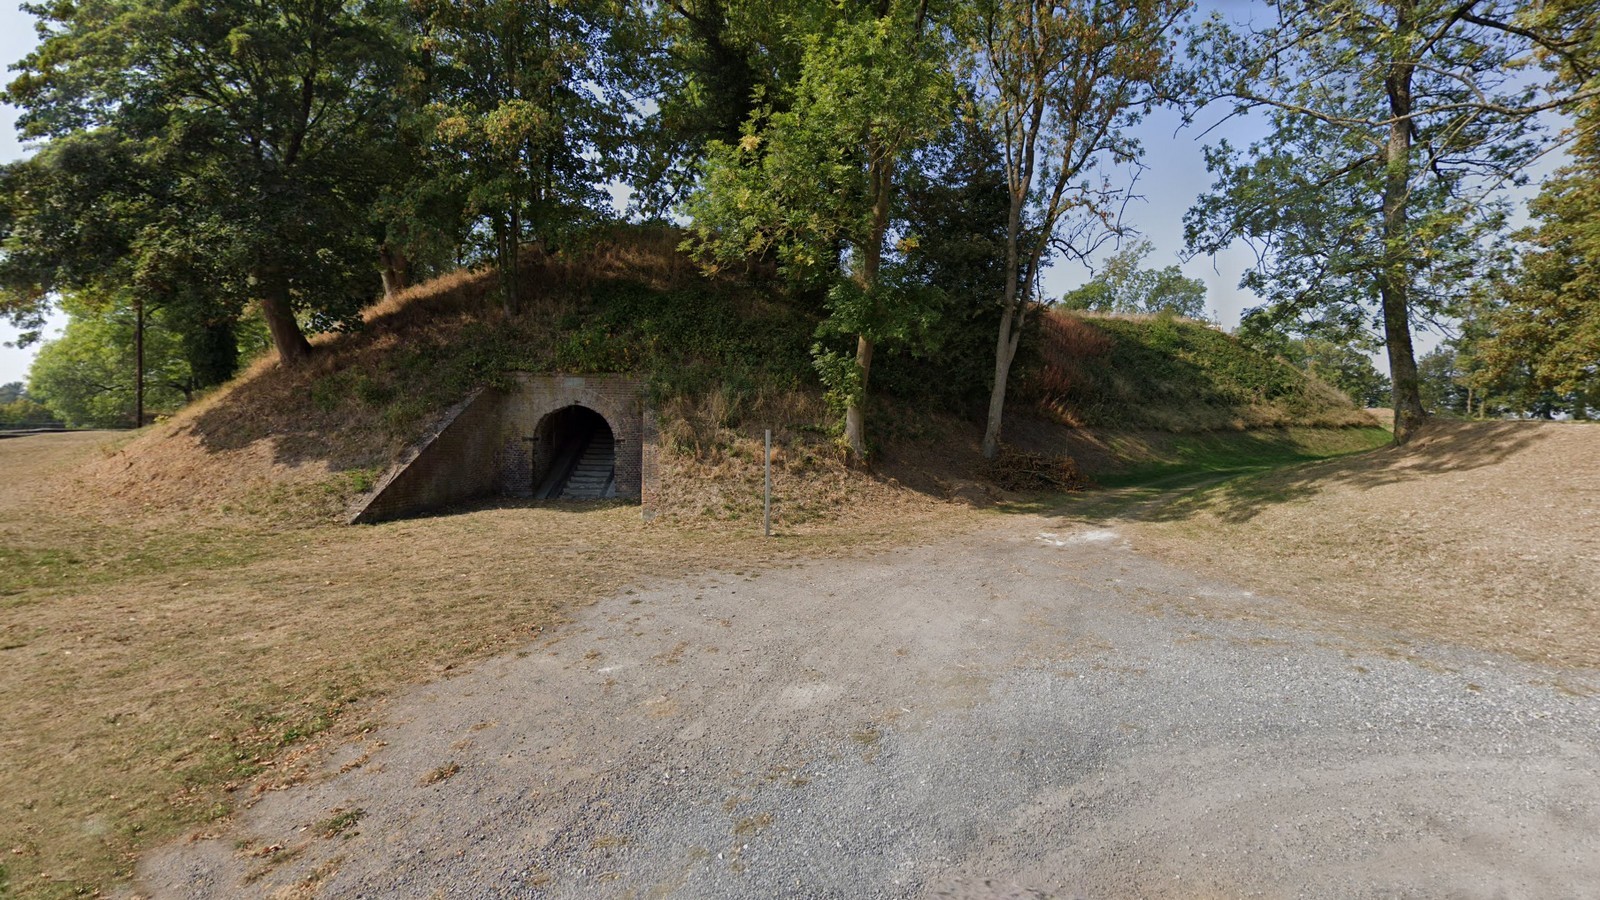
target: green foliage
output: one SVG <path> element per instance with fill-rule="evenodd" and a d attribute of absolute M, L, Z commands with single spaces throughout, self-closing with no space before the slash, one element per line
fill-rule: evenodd
<path fill-rule="evenodd" d="M 1060 302 L 1064 308 L 1106 313 L 1154 314 L 1166 311 L 1193 319 L 1204 319 L 1207 315 L 1205 282 L 1185 277 L 1176 265 L 1157 270 L 1140 268 L 1141 263 L 1155 249 L 1150 242 L 1141 240 L 1107 258 L 1093 278 L 1084 285 L 1066 294 Z"/>
<path fill-rule="evenodd" d="M 29 394 L 68 425 L 105 427 L 133 425 L 135 382 L 134 313 L 121 298 L 97 298 L 100 303 L 73 296 L 62 302 L 69 321 L 61 337 L 43 344 L 30 370 Z M 191 398 L 196 387 L 180 338 L 159 313 L 147 315 L 144 339 L 145 361 L 145 408 L 148 415 L 174 412 Z"/>
<path fill-rule="evenodd" d="M 647 376 L 652 402 L 660 409 L 677 399 L 695 400 L 716 393 L 724 394 L 730 409 L 744 408 L 748 399 L 795 391 L 816 383 L 809 352 L 819 323 L 790 304 L 772 301 L 721 281 L 663 289 L 625 278 L 601 279 L 584 287 L 582 295 L 563 315 L 536 315 L 450 322 L 444 329 L 407 338 L 389 351 L 352 357 L 352 363 L 312 380 L 309 395 L 315 409 L 337 416 L 343 410 L 369 417 L 374 410 L 394 435 L 410 438 L 423 423 L 479 388 L 509 386 L 508 372 L 593 374 L 623 373 Z"/>
<path fill-rule="evenodd" d="M 48 408 L 32 399 L 21 382 L 14 382 L 0 385 L 0 426 L 20 426 L 50 424 L 56 422 L 55 418 Z"/>
<path fill-rule="evenodd" d="M 57 420 L 47 407 L 39 403 L 29 396 L 23 383 L 19 381 L 0 385 L 0 427 L 10 427 L 55 424 Z"/>
<path fill-rule="evenodd" d="M 831 382 L 829 395 L 856 413 L 863 407 L 874 343 L 905 343 L 913 333 L 925 333 L 934 311 L 928 295 L 906 277 L 891 238 L 892 226 L 904 216 L 899 179 L 915 151 L 941 131 L 953 110 L 945 31 L 927 19 L 928 5 L 894 0 L 872 11 L 845 6 L 807 20 L 798 14 L 791 22 L 800 59 L 799 76 L 787 109 L 765 106 L 749 119 L 737 144 L 714 142 L 708 147 L 701 185 L 684 206 L 694 225 L 687 244 L 712 270 L 772 255 L 792 282 L 827 288 L 830 334 L 853 333 L 862 337 L 855 376 L 842 376 L 837 360 L 819 343 L 818 371 Z M 853 454 L 866 453 L 858 416 L 845 431 Z"/>
<path fill-rule="evenodd" d="M 1516 380 L 1525 373 L 1537 405 L 1553 405 L 1583 417 L 1600 408 L 1600 143 L 1592 137 L 1579 145 L 1577 161 L 1546 182 L 1531 208 L 1537 226 L 1518 235 L 1526 242 L 1516 266 L 1499 287 L 1506 302 L 1487 315 L 1487 332 L 1471 347 L 1482 359 L 1486 378 L 1492 381 Z M 1600 121 L 1599 106 L 1582 120 L 1588 123 Z"/>
<path fill-rule="evenodd" d="M 236 0 L 199 4 L 153 0 L 112 3 L 53 3 L 30 6 L 46 36 L 37 51 L 24 59 L 4 98 L 23 109 L 23 135 L 45 143 L 39 164 L 18 164 L 24 181 L 41 189 L 30 193 L 7 190 L 3 280 L 14 295 L 36 290 L 139 290 L 150 307 L 195 306 L 189 318 L 199 330 L 230 323 L 250 299 L 272 304 L 285 354 L 304 346 L 294 312 L 318 329 L 347 325 L 372 293 L 375 246 L 369 215 L 386 173 L 395 169 L 391 155 L 401 57 L 394 30 L 396 5 L 388 0 L 324 3 Z M 229 367 L 225 356 L 200 367 L 221 372 Z M 214 336 L 206 348 L 225 351 L 228 340 Z M 68 164 L 77 157 L 93 158 L 97 165 Z M 203 363 L 206 347 L 195 346 L 195 362 Z"/>
<path fill-rule="evenodd" d="M 1369 407 L 1384 407 L 1392 397 L 1392 385 L 1388 377 L 1377 370 L 1371 355 L 1379 346 L 1363 328 L 1326 320 L 1288 324 L 1299 336 L 1287 333 L 1285 324 L 1273 316 L 1270 308 L 1248 311 L 1235 335 L 1246 345 L 1262 353 L 1283 358 L 1297 367 L 1341 391 L 1358 404 Z"/>
<path fill-rule="evenodd" d="M 1442 346 L 1422 356 L 1417 362 L 1421 396 L 1425 407 L 1432 413 L 1466 417 L 1471 412 L 1468 408 L 1469 395 L 1464 371 L 1460 368 L 1457 353 L 1450 347 Z"/>
<path fill-rule="evenodd" d="M 783 4 L 745 0 L 682 0 L 653 6 L 648 28 L 659 36 L 658 41 L 637 54 L 640 60 L 659 64 L 653 73 L 655 109 L 629 147 L 635 193 L 630 206 L 646 218 L 667 218 L 694 188 L 709 143 L 738 144 L 747 121 L 765 104 L 781 111 L 789 107 L 788 93 L 797 77 L 800 49 L 793 39 L 795 14 L 805 19 L 806 1 Z"/>
<path fill-rule="evenodd" d="M 1520 14 L 1520 4 L 1499 0 L 1475 3 L 1469 16 L 1452 0 L 1272 0 L 1276 11 L 1267 27 L 1236 33 L 1214 18 L 1190 53 L 1205 61 L 1203 91 L 1212 98 L 1233 100 L 1238 110 L 1265 109 L 1273 132 L 1242 152 L 1224 142 L 1207 150 L 1207 164 L 1218 180 L 1185 218 L 1190 248 L 1214 253 L 1240 239 L 1255 247 L 1260 264 L 1241 280 L 1285 323 L 1330 319 L 1380 330 L 1389 353 L 1402 441 L 1422 414 L 1411 344 L 1411 317 L 1419 310 L 1436 317 L 1453 314 L 1472 286 L 1496 264 L 1487 242 L 1504 227 L 1506 204 L 1498 190 L 1542 153 L 1537 114 L 1547 106 L 1536 81 L 1512 75 L 1534 51 L 1566 44 L 1563 36 Z"/>
<path fill-rule="evenodd" d="M 619 282 L 596 289 L 593 321 L 605 328 L 633 362 L 631 370 L 649 373 L 656 398 L 700 396 L 728 382 L 748 391 L 763 386 L 790 390 L 810 381 L 809 347 L 817 322 L 784 305 L 765 302 L 727 290 L 687 290 L 659 291 L 629 282 Z"/>
<path fill-rule="evenodd" d="M 1350 344 L 1314 338 L 1305 338 L 1293 343 L 1287 358 L 1308 373 L 1337 388 L 1358 404 L 1367 407 L 1382 407 L 1389 401 L 1392 389 L 1390 379 L 1378 371 L 1369 353 Z"/>
<path fill-rule="evenodd" d="M 1045 338 L 1046 366 L 1031 389 L 1044 404 L 1085 425 L 1120 428 L 1153 428 L 1186 431 L 1249 426 L 1300 424 L 1344 424 L 1354 413 L 1347 399 L 1312 381 L 1286 361 L 1260 352 L 1212 327 L 1167 316 L 1143 319 L 1064 316 L 1067 338 L 1053 333 Z"/>
<path fill-rule="evenodd" d="M 914 344 L 881 348 L 874 365 L 873 384 L 886 395 L 916 402 L 930 402 L 956 411 L 978 410 L 986 400 L 994 373 L 994 350 L 1004 288 L 1008 205 L 1002 154 L 989 133 L 960 118 L 919 154 L 915 166 L 908 172 L 905 190 L 906 215 L 905 268 L 910 278 L 932 288 L 926 298 L 925 327 Z M 1031 342 L 1023 348 L 1029 362 L 1033 348 Z"/>
<path fill-rule="evenodd" d="M 616 174 L 633 107 L 622 91 L 625 74 L 617 69 L 626 57 L 610 45 L 626 38 L 630 20 L 625 8 L 603 0 L 553 4 L 500 0 L 472 3 L 425 0 L 414 5 L 424 59 L 420 123 L 435 178 L 421 189 L 461 203 L 460 221 L 477 254 L 495 259 L 501 270 L 507 305 L 515 308 L 521 244 L 532 241 L 551 246 L 609 214 L 609 199 L 602 186 Z"/>
<path fill-rule="evenodd" d="M 861 368 L 857 365 L 854 353 L 845 353 L 830 349 L 819 342 L 812 347 L 813 366 L 825 389 L 825 400 L 836 416 L 842 417 L 849 407 L 861 405 L 865 400 L 865 387 L 862 380 Z"/>
<path fill-rule="evenodd" d="M 708 146 L 700 185 L 683 207 L 693 222 L 689 246 L 713 268 L 743 265 L 753 257 L 773 254 L 794 282 L 831 284 L 839 273 L 841 247 L 853 248 L 858 267 L 867 253 L 882 253 L 883 226 L 874 221 L 871 160 L 883 160 L 892 168 L 942 129 L 949 106 L 949 76 L 940 69 L 936 29 L 919 21 L 915 4 L 895 2 L 883 16 L 822 16 L 813 30 L 792 35 L 800 59 L 799 74 L 785 110 L 769 102 L 746 121 L 738 142 L 714 141 Z"/>

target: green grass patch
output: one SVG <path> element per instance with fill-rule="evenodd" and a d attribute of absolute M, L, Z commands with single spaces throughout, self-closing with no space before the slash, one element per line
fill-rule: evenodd
<path fill-rule="evenodd" d="M 1229 429 L 1295 426 L 1329 427 L 1359 425 L 1362 415 L 1348 397 L 1280 359 L 1258 352 L 1211 325 L 1166 316 L 1122 317 L 1053 313 L 1042 320 L 1042 366 L 1029 387 L 1044 408 L 1078 425 L 1101 428 L 1148 429 L 1195 432 Z"/>
<path fill-rule="evenodd" d="M 171 572 L 190 573 L 223 570 L 259 560 L 275 552 L 276 544 L 269 535 L 218 527 L 205 530 L 187 531 L 125 527 L 96 523 L 91 527 L 73 519 L 47 525 L 37 520 L 9 528 L 0 521 L 0 536 L 6 546 L 0 547 L 0 605 L 34 596 L 34 592 L 68 588 L 76 590 Z"/>
<path fill-rule="evenodd" d="M 1128 447 L 1126 452 L 1136 455 L 1122 468 L 1095 476 L 1098 486 L 1111 489 L 1135 487 L 1168 488 L 1215 479 L 1221 475 L 1242 475 L 1373 450 L 1392 443 L 1392 434 L 1376 426 L 1364 428 L 1326 429 L 1303 429 L 1299 428 L 1167 435 L 1156 443 L 1138 441 L 1138 448 Z M 1115 450 L 1117 437 L 1109 440 Z"/>

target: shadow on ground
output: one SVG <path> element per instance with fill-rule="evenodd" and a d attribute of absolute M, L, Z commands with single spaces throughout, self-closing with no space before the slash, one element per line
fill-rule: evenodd
<path fill-rule="evenodd" d="M 1263 463 L 1202 470 L 1180 471 L 1134 485 L 1108 488 L 1074 496 L 1006 505 L 1007 510 L 1021 513 L 1058 515 L 1091 521 L 1173 522 L 1208 514 L 1227 524 L 1245 523 L 1272 506 L 1308 500 L 1328 490 L 1341 487 L 1368 490 L 1399 482 L 1488 468 L 1513 457 L 1540 439 L 1541 426 L 1525 422 L 1457 422 L 1432 420 L 1410 444 L 1299 465 Z"/>

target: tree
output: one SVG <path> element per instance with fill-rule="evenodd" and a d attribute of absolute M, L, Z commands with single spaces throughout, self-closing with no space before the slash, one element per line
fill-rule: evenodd
<path fill-rule="evenodd" d="M 106 195 L 143 204 L 139 211 L 121 210 L 134 256 L 116 261 L 140 288 L 158 297 L 200 286 L 223 313 L 251 299 L 259 303 L 282 361 L 295 366 L 311 353 L 297 314 L 319 329 L 350 322 L 370 296 L 376 249 L 370 222 L 372 205 L 393 163 L 391 156 L 400 60 L 393 0 L 224 0 L 203 4 L 163 0 L 40 4 L 28 7 L 41 20 L 42 45 L 18 65 L 22 73 L 7 89 L 4 99 L 24 109 L 20 122 L 24 137 L 47 142 L 100 141 L 125 149 L 136 170 L 154 177 Z M 108 268 L 86 271 L 104 290 L 124 277 Z M 88 288 L 90 277 L 70 281 Z"/>
<path fill-rule="evenodd" d="M 774 253 L 790 278 L 827 283 L 829 316 L 823 336 L 850 335 L 856 339 L 854 356 L 840 353 L 821 341 L 813 353 L 830 398 L 844 413 L 844 441 L 857 463 L 866 460 L 865 406 L 875 346 L 884 341 L 908 340 L 926 321 L 926 306 L 897 256 L 891 230 L 901 216 L 903 170 L 916 150 L 941 131 L 951 107 L 947 47 L 925 1 L 887 0 L 870 6 L 855 4 L 792 13 L 801 50 L 800 76 L 785 111 L 765 106 L 747 122 L 737 145 L 714 141 L 708 148 L 702 183 L 684 207 L 693 220 L 691 246 L 712 267 L 742 264 L 752 256 Z"/>
<path fill-rule="evenodd" d="M 1506 285 L 1506 304 L 1492 315 L 1493 333 L 1478 346 L 1490 373 L 1504 378 L 1524 366 L 1537 387 L 1573 398 L 1573 412 L 1581 418 L 1600 405 L 1600 227 L 1600 180 L 1593 171 L 1594 161 L 1585 161 L 1548 182 L 1533 208 L 1540 219 L 1540 227 L 1523 235 L 1531 241 Z"/>
<path fill-rule="evenodd" d="M 1458 354 L 1450 346 L 1441 346 L 1418 359 L 1419 391 L 1425 408 L 1431 413 L 1446 413 L 1456 416 L 1465 416 L 1471 413 L 1471 402 L 1465 374 L 1459 364 Z"/>
<path fill-rule="evenodd" d="M 463 202 L 468 235 L 487 234 L 489 256 L 497 262 L 506 312 L 517 310 L 522 245 L 532 241 L 550 249 L 576 228 L 607 216 L 611 202 L 603 187 L 615 174 L 632 107 L 616 64 L 622 57 L 607 46 L 620 36 L 621 21 L 611 16 L 619 8 L 605 0 L 562 3 L 519 0 L 421 0 L 417 5 L 429 67 L 426 118 L 438 175 L 454 185 Z"/>
<path fill-rule="evenodd" d="M 1390 379 L 1377 370 L 1369 353 L 1351 344 L 1316 338 L 1303 338 L 1295 343 L 1291 361 L 1304 370 L 1345 393 L 1355 402 L 1366 407 L 1378 407 L 1390 398 L 1392 391 Z"/>
<path fill-rule="evenodd" d="M 780 113 L 788 108 L 789 88 L 799 80 L 800 43 L 792 39 L 793 9 L 747 0 L 676 0 L 655 5 L 646 28 L 660 37 L 638 54 L 648 68 L 653 108 L 628 150 L 633 190 L 631 209 L 648 218 L 666 218 L 692 192 L 709 143 L 738 144 L 747 121 L 765 105 Z"/>
<path fill-rule="evenodd" d="M 990 133 L 960 115 L 952 114 L 947 128 L 920 151 L 905 173 L 904 267 L 910 281 L 930 287 L 925 296 L 933 307 L 929 327 L 918 342 L 890 347 L 882 360 L 880 385 L 902 397 L 915 397 L 961 411 L 981 409 L 989 394 L 994 334 L 1000 317 L 995 299 L 1003 288 L 1008 203 L 1001 154 Z"/>
<path fill-rule="evenodd" d="M 134 365 L 136 312 L 123 298 L 88 298 L 70 295 L 62 301 L 69 321 L 61 337 L 43 344 L 30 370 L 28 394 L 69 425 L 105 427 L 135 425 L 141 385 L 146 409 L 160 413 L 173 412 L 191 399 L 197 388 L 178 335 L 165 325 L 161 316 L 152 316 L 144 332 L 143 349 L 147 362 L 142 370 Z"/>
<path fill-rule="evenodd" d="M 1177 266 L 1171 265 L 1159 270 L 1144 269 L 1139 266 L 1154 249 L 1150 242 L 1141 240 L 1107 258 L 1090 282 L 1064 295 L 1061 302 L 1064 307 L 1108 313 L 1151 314 L 1166 312 L 1194 319 L 1205 319 L 1207 290 L 1204 282 L 1184 276 Z"/>
<path fill-rule="evenodd" d="M 1600 136 L 1600 101 L 1591 100 L 1581 109 L 1576 121 L 1573 162 L 1547 181 L 1529 208 L 1536 225 L 1517 234 L 1523 245 L 1516 265 L 1497 285 L 1505 301 L 1486 316 L 1486 328 L 1474 347 L 1483 359 L 1486 379 L 1507 379 L 1525 369 L 1535 388 L 1569 398 L 1570 412 L 1581 419 L 1600 408 Z M 1590 7 L 1591 24 L 1600 25 L 1600 12 Z"/>
<path fill-rule="evenodd" d="M 985 0 L 974 7 L 961 30 L 968 45 L 967 75 L 974 103 L 970 114 L 988 130 L 1002 151 L 1009 203 L 1001 310 L 983 452 L 988 459 L 997 458 L 1008 378 L 1029 314 L 1036 303 L 1036 279 L 1054 252 L 1084 257 L 1108 230 L 1128 192 L 1109 181 L 1112 167 L 1137 161 L 1139 145 L 1127 132 L 1147 108 L 1163 96 L 1163 81 L 1172 69 L 1172 33 L 1188 11 L 1189 0 Z"/>
<path fill-rule="evenodd" d="M 19 381 L 0 385 L 0 426 L 14 427 L 45 424 L 52 422 L 52 416 L 48 409 L 29 396 L 23 383 Z"/>
<path fill-rule="evenodd" d="M 1214 21 L 1193 53 L 1212 62 L 1211 96 L 1233 98 L 1239 112 L 1265 108 L 1274 133 L 1242 154 L 1224 143 L 1208 153 L 1208 165 L 1219 177 L 1211 193 L 1186 217 L 1191 247 L 1212 253 L 1241 237 L 1257 246 L 1259 267 L 1243 282 L 1275 304 L 1302 313 L 1324 304 L 1377 311 L 1392 374 L 1396 442 L 1408 441 L 1424 417 L 1412 340 L 1413 314 L 1446 315 L 1479 263 L 1481 239 L 1500 230 L 1504 205 L 1493 201 L 1493 190 L 1518 174 L 1539 152 L 1536 115 L 1580 101 L 1585 91 L 1547 94 L 1517 71 L 1537 53 L 1567 54 L 1571 42 L 1543 19 L 1519 17 L 1519 5 L 1503 0 L 1273 0 L 1277 23 L 1239 35 Z"/>

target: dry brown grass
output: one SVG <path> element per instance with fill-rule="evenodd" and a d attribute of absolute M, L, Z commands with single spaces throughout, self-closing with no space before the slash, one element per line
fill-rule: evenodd
<path fill-rule="evenodd" d="M 1376 622 L 1413 634 L 1511 654 L 1544 663 L 1600 669 L 1600 426 L 1562 423 L 1433 421 L 1410 445 L 1287 470 L 1215 489 L 1188 492 L 1124 512 L 1125 523 L 1137 530 L 1140 547 L 1269 593 L 1304 601 L 1362 622 Z"/>
<path fill-rule="evenodd" d="M 777 540 L 760 539 L 760 440 L 713 394 L 673 412 L 662 517 L 643 524 L 636 508 L 502 506 L 369 528 L 340 528 L 274 512 L 286 498 L 315 506 L 256 470 L 263 509 L 235 508 L 196 518 L 185 504 L 148 501 L 184 489 L 181 476 L 133 496 L 96 495 L 73 475 L 125 464 L 126 454 L 99 448 L 106 436 L 66 435 L 0 440 L 0 657 L 0 795 L 15 801 L 0 829 L 0 865 L 23 896 L 60 896 L 113 884 L 141 848 L 228 812 L 255 792 L 300 776 L 299 760 L 318 744 L 362 727 L 386 693 L 544 636 L 574 607 L 641 581 L 711 569 L 744 570 L 819 555 L 870 552 L 971 526 L 975 514 L 934 497 L 969 493 L 977 430 L 956 420 L 914 423 L 928 433 L 887 444 L 880 475 L 845 468 L 828 438 L 802 426 L 818 413 L 804 395 L 757 397 L 747 413 L 776 423 Z M 1194 567 L 1367 622 L 1567 665 L 1600 664 L 1600 426 L 1437 423 L 1411 446 L 1292 470 L 1122 511 L 1141 546 Z M 169 463 L 198 465 L 205 454 L 173 444 Z M 314 495 L 328 473 L 287 473 Z M 889 417 L 882 430 L 911 427 Z"/>
<path fill-rule="evenodd" d="M 255 791 L 298 776 L 297 761 L 314 743 L 360 727 L 384 694 L 496 652 L 538 640 L 572 608 L 640 581 L 704 570 L 779 565 L 804 556 L 868 552 L 967 526 L 973 514 L 821 460 L 814 464 L 851 509 L 825 529 L 807 526 L 804 512 L 779 501 L 780 537 L 760 538 L 759 491 L 751 491 L 748 437 L 697 461 L 677 462 L 728 478 L 682 502 L 720 506 L 724 514 L 692 517 L 696 527 L 641 522 L 637 507 L 501 507 L 372 527 L 287 524 L 243 509 L 197 519 L 183 508 L 80 496 L 70 489 L 28 490 L 18 486 L 69 473 L 68 462 L 89 457 L 91 467 L 120 464 L 121 455 L 100 456 L 97 437 L 48 436 L 0 442 L 0 467 L 8 476 L 0 498 L 0 649 L 0 794 L 9 804 L 0 828 L 0 860 L 15 891 L 45 898 L 106 887 L 127 874 L 138 850 L 232 809 Z M 809 464 L 786 462 L 779 479 L 780 499 Z"/>

